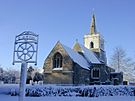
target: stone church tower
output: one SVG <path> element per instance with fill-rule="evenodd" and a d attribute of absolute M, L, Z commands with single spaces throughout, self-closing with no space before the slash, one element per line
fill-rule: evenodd
<path fill-rule="evenodd" d="M 90 27 L 90 32 L 86 35 L 84 35 L 84 46 L 86 47 L 95 53 L 100 60 L 101 62 L 106 64 L 107 63 L 105 50 L 104 49 L 104 39 L 100 34 L 98 31 L 97 33 L 95 21 L 95 16 L 93 13 L 92 20 Z"/>

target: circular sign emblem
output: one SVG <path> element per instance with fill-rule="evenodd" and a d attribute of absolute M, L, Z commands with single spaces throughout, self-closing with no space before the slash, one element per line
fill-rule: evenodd
<path fill-rule="evenodd" d="M 27 61 L 31 59 L 32 59 L 33 55 L 35 51 L 34 50 L 34 46 L 32 44 L 28 43 L 22 43 L 22 45 L 21 43 L 17 49 L 17 55 L 19 59 L 23 61 Z"/>

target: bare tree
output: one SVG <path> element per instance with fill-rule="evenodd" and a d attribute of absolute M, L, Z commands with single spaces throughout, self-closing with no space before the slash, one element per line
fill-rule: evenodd
<path fill-rule="evenodd" d="M 135 62 L 132 61 L 132 59 L 127 57 L 125 50 L 119 47 L 115 48 L 114 52 L 110 60 L 110 66 L 116 70 L 116 72 L 123 72 L 124 74 L 124 80 L 132 81 L 135 80 L 134 70 L 135 64 Z"/>
<path fill-rule="evenodd" d="M 3 79 L 3 73 L 4 71 L 2 67 L 0 67 L 0 81 L 4 80 Z"/>
<path fill-rule="evenodd" d="M 111 58 L 111 65 L 110 63 L 111 67 L 112 67 L 118 72 L 120 72 L 122 67 L 123 67 L 123 64 L 126 60 L 126 54 L 124 50 L 122 48 L 118 47 L 116 48 L 115 48 L 114 52 Z"/>
<path fill-rule="evenodd" d="M 11 68 L 7 68 L 5 69 L 4 67 L 0 67 L 0 81 L 3 81 L 5 83 L 14 83 L 12 84 L 16 83 L 19 83 L 19 71 Z"/>

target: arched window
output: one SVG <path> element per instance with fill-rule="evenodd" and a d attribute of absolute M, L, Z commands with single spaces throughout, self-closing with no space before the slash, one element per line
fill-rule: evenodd
<path fill-rule="evenodd" d="M 94 48 L 94 43 L 92 42 L 90 42 L 90 48 Z"/>
<path fill-rule="evenodd" d="M 92 78 L 95 79 L 99 79 L 100 75 L 100 70 L 98 68 L 94 68 L 93 70 L 92 68 Z"/>
<path fill-rule="evenodd" d="M 53 60 L 53 68 L 58 68 L 62 67 L 62 55 L 58 52 L 54 55 Z"/>

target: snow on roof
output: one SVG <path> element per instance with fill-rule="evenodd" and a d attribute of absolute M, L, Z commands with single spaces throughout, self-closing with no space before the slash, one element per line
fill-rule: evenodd
<path fill-rule="evenodd" d="M 101 63 L 92 51 L 88 49 L 82 45 L 80 44 L 81 49 L 82 47 L 83 53 L 84 55 L 87 60 L 91 63 L 101 64 Z"/>
<path fill-rule="evenodd" d="M 84 57 L 77 52 L 76 52 L 70 48 L 64 45 L 62 45 L 65 50 L 73 61 L 78 64 L 83 68 L 85 69 L 89 69 L 90 65 Z"/>
<path fill-rule="evenodd" d="M 53 68 L 53 70 L 63 70 L 63 68 Z"/>

